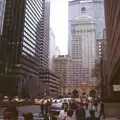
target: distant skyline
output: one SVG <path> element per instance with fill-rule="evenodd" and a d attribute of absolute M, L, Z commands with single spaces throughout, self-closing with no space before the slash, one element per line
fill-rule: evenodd
<path fill-rule="evenodd" d="M 55 35 L 56 42 L 56 46 L 58 46 L 60 50 L 60 54 L 67 54 L 68 52 L 68 0 L 49 0 L 51 1 L 51 5 L 50 20 L 50 26 L 52 29 Z"/>

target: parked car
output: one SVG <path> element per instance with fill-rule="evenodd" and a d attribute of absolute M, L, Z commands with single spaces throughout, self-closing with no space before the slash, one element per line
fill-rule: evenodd
<path fill-rule="evenodd" d="M 63 109 L 63 107 L 64 103 L 68 103 L 69 104 L 72 99 L 70 98 L 61 98 L 63 99 L 58 99 L 54 100 L 51 106 L 51 111 L 53 114 L 54 115 L 58 115 L 61 109 Z"/>
<path fill-rule="evenodd" d="M 3 103 L 8 103 L 9 101 L 9 97 L 8 96 L 4 96 L 3 101 Z"/>
<path fill-rule="evenodd" d="M 15 96 L 12 100 L 11 98 L 11 102 L 16 103 L 21 103 L 25 102 L 25 99 L 20 98 L 17 96 Z"/>
<path fill-rule="evenodd" d="M 36 99 L 38 98 L 34 99 L 34 103 L 37 105 L 40 105 L 40 99 Z"/>
<path fill-rule="evenodd" d="M 63 106 L 63 101 L 61 100 L 54 100 L 56 101 L 52 103 L 51 107 L 51 111 L 53 115 L 58 115 Z"/>

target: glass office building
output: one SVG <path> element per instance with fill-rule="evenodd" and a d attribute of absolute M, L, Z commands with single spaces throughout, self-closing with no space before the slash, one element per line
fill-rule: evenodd
<path fill-rule="evenodd" d="M 49 52 L 43 49 L 48 39 L 44 42 L 45 36 L 45 21 L 44 23 L 45 17 L 45 0 L 15 0 L 17 1 L 11 0 L 6 0 L 5 16 L 4 20 L 3 29 L 3 34 L 1 38 L 0 45 L 0 93 L 7 95 L 13 96 L 17 95 L 24 96 L 28 96 L 32 97 L 37 96 L 40 94 L 40 85 L 39 72 L 41 63 L 42 63 L 46 62 L 45 64 L 47 64 L 47 60 L 42 60 L 42 62 L 41 61 L 40 57 L 45 55 L 43 54 L 46 52 L 46 56 Z M 10 91 L 9 89 L 8 91 L 7 87 L 11 87 Z M 48 42 L 47 44 L 46 48 L 47 46 L 48 48 Z"/>

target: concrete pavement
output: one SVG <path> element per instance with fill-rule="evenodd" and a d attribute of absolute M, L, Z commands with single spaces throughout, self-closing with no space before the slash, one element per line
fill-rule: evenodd
<path fill-rule="evenodd" d="M 40 109 L 40 106 L 34 105 L 29 105 L 31 106 L 27 106 L 19 107 L 17 108 L 19 113 L 19 120 L 24 120 L 22 116 L 24 112 L 25 113 L 32 112 L 34 117 L 34 120 L 43 120 L 42 116 L 40 116 L 40 111 L 41 113 Z M 0 120 L 3 120 L 2 115 L 3 117 L 3 112 L 5 108 L 0 108 Z M 102 120 L 120 120 L 120 119 L 113 117 L 107 117 L 109 118 L 101 119 Z"/>
<path fill-rule="evenodd" d="M 19 120 L 24 120 L 22 115 L 24 114 L 22 113 L 26 113 L 31 112 L 33 115 L 35 120 L 43 120 L 43 118 L 44 117 L 40 116 L 41 111 L 40 110 L 40 106 L 35 105 L 31 105 L 29 106 L 17 107 L 19 114 Z M 3 111 L 6 109 L 4 108 L 0 108 L 0 120 L 3 120 Z"/>
<path fill-rule="evenodd" d="M 23 115 L 23 113 L 27 113 L 30 112 L 34 114 L 35 113 L 40 113 L 41 111 L 40 110 L 40 106 L 35 105 L 31 105 L 29 106 L 17 107 L 19 114 L 19 115 Z M 3 115 L 3 110 L 4 112 L 5 108 L 0 108 L 0 116 Z"/>
<path fill-rule="evenodd" d="M 40 110 L 40 106 L 34 105 L 30 105 L 32 106 L 28 106 L 18 107 L 19 115 L 23 115 L 23 113 L 27 113 L 30 112 L 34 114 L 36 113 L 40 113 L 41 111 Z"/>
<path fill-rule="evenodd" d="M 120 119 L 113 117 L 109 117 L 104 119 L 102 120 L 120 120 Z"/>

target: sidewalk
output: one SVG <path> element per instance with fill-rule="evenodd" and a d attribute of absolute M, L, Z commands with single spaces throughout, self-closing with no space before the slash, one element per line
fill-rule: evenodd
<path fill-rule="evenodd" d="M 108 117 L 110 118 L 106 118 L 103 120 L 120 120 L 120 119 L 113 117 Z"/>
<path fill-rule="evenodd" d="M 39 117 L 39 113 L 34 113 L 33 116 L 33 120 L 44 120 L 44 118 L 40 116 Z M 19 120 L 24 120 L 23 116 L 19 116 L 18 119 Z M 0 116 L 0 120 L 3 120 L 3 116 Z"/>

